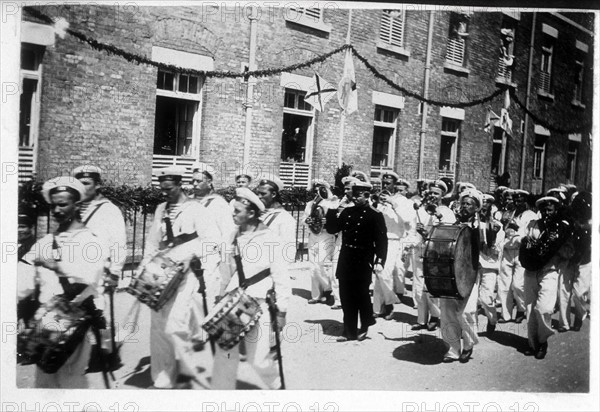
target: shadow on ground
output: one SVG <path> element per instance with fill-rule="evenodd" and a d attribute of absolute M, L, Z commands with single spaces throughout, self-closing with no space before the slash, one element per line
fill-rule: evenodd
<path fill-rule="evenodd" d="M 447 350 L 443 340 L 431 335 L 421 334 L 419 335 L 406 338 L 390 339 L 392 340 L 403 341 L 408 343 L 398 347 L 394 350 L 392 354 L 395 359 L 405 361 L 422 364 L 423 365 L 436 365 L 442 362 L 443 357 Z"/>
<path fill-rule="evenodd" d="M 141 358 L 135 368 L 130 374 L 129 378 L 124 382 L 125 385 L 129 385 L 134 386 L 140 388 L 146 388 L 150 387 L 153 383 L 151 376 L 149 364 L 150 364 L 150 356 L 145 357 Z"/>
<path fill-rule="evenodd" d="M 321 319 L 317 320 L 305 320 L 306 323 L 311 324 L 320 324 L 324 334 L 330 336 L 341 336 L 344 328 L 342 323 L 338 321 L 329 319 Z"/>
<path fill-rule="evenodd" d="M 518 335 L 496 330 L 490 337 L 485 333 L 479 333 L 478 335 L 479 337 L 484 336 L 488 338 L 489 340 L 497 343 L 501 345 L 515 348 L 519 352 L 524 354 L 529 348 L 529 346 L 527 338 Z"/>
<path fill-rule="evenodd" d="M 292 291 L 292 295 L 298 296 L 306 300 L 312 299 L 311 298 L 311 292 L 307 290 L 299 288 L 293 288 Z"/>

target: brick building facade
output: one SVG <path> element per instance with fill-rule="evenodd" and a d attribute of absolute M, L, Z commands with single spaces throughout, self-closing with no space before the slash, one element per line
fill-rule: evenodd
<path fill-rule="evenodd" d="M 504 83 L 516 88 L 516 94 L 541 119 L 566 129 L 591 121 L 593 69 L 593 13 L 470 12 L 445 9 L 422 10 L 397 4 L 397 10 L 361 9 L 347 10 L 326 3 L 323 9 L 266 8 L 254 9 L 241 6 L 143 7 L 131 5 L 37 7 L 44 15 L 67 18 L 71 28 L 101 42 L 164 63 L 201 70 L 241 72 L 247 67 L 261 69 L 290 66 L 345 45 L 350 21 L 350 44 L 385 76 L 407 89 L 441 102 L 466 102 L 488 96 Z M 336 87 L 343 73 L 344 52 L 308 68 L 256 79 L 200 77 L 164 71 L 97 50 L 69 35 L 56 39 L 50 27 L 24 11 L 22 25 L 22 79 L 20 146 L 21 178 L 35 172 L 40 180 L 68 172 L 75 166 L 89 162 L 100 165 L 114 183 L 147 184 L 152 180 L 152 168 L 173 163 L 189 165 L 196 159 L 212 165 L 218 170 L 217 185 L 228 185 L 242 169 L 255 175 L 276 171 L 287 183 L 302 186 L 314 176 L 331 180 L 338 165 L 341 110 L 334 97 L 321 113 L 302 101 L 315 71 Z M 489 131 L 483 130 L 489 109 L 500 115 L 504 99 L 502 95 L 488 103 L 462 109 L 422 104 L 375 77 L 358 59 L 354 58 L 359 110 L 344 118 L 342 160 L 375 176 L 388 167 L 410 180 L 451 176 L 456 181 L 470 181 L 486 191 L 494 187 L 494 177 L 509 172 L 512 185 L 539 193 L 566 181 L 587 188 L 591 183 L 591 129 L 576 133 L 560 133 L 543 127 L 512 101 L 508 111 L 513 124 L 511 134 L 492 124 Z M 511 30 L 514 37 L 508 53 L 514 55 L 512 67 L 500 58 L 501 29 Z M 246 98 L 250 83 L 253 99 Z"/>

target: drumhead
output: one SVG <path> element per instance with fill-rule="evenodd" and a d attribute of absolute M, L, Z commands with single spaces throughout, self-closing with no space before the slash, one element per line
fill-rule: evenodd
<path fill-rule="evenodd" d="M 468 298 L 476 279 L 476 272 L 473 268 L 471 258 L 471 228 L 461 225 L 442 224 L 434 226 L 427 241 L 423 259 L 423 267 L 425 283 L 429 292 L 436 297 L 459 298 Z"/>
<path fill-rule="evenodd" d="M 464 299 L 468 299 L 476 280 L 477 272 L 473 267 L 472 256 L 472 247 L 471 243 L 472 229 L 467 226 L 462 226 L 456 241 L 454 266 L 454 270 L 456 277 L 456 284 L 459 295 Z"/>

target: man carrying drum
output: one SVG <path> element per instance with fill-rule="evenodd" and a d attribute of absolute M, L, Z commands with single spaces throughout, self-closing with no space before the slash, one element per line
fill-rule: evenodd
<path fill-rule="evenodd" d="M 417 209 L 417 220 L 416 231 L 419 235 L 411 254 L 413 271 L 413 292 L 417 307 L 418 319 L 418 323 L 412 326 L 412 330 L 428 329 L 430 331 L 436 330 L 439 325 L 440 308 L 439 307 L 439 299 L 432 296 L 428 293 L 424 280 L 422 254 L 425 245 L 425 241 L 433 226 L 443 223 L 454 223 L 456 219 L 454 214 L 448 207 L 441 204 L 441 200 L 447 191 L 447 186 L 442 180 L 435 180 L 429 184 L 429 189 L 422 202 Z"/>
<path fill-rule="evenodd" d="M 444 364 L 458 360 L 462 363 L 467 363 L 472 355 L 474 345 L 478 343 L 477 330 L 477 305 L 479 282 L 475 281 L 469 296 L 459 299 L 441 297 L 440 302 L 442 338 L 449 348 L 443 359 Z M 477 271 L 479 266 L 479 221 L 477 213 L 482 207 L 482 193 L 475 189 L 466 189 L 460 194 L 459 201 L 461 206 L 458 224 L 467 225 L 471 228 L 471 254 L 472 262 L 466 262 L 473 265 L 473 270 Z"/>
<path fill-rule="evenodd" d="M 86 189 L 80 181 L 70 176 L 62 176 L 48 180 L 43 186 L 42 193 L 45 199 L 50 205 L 51 212 L 58 226 L 56 232 L 48 234 L 37 242 L 23 259 L 36 265 L 36 281 L 40 288 L 39 301 L 42 305 L 35 315 L 34 333 L 42 333 L 46 329 L 56 332 L 58 327 L 77 320 L 64 317 L 59 320 L 55 317 L 58 312 L 52 312 L 52 304 L 59 295 L 63 296 L 64 305 L 73 308 L 73 312 L 83 311 L 96 319 L 100 316 L 94 307 L 93 298 L 100 296 L 100 287 L 104 272 L 105 262 L 108 252 L 102 241 L 80 221 L 80 201 L 85 197 Z M 39 362 L 35 378 L 35 388 L 86 388 L 90 386 L 85 372 L 91 353 L 91 341 L 84 333 L 76 347 L 56 372 L 44 372 Z M 69 336 L 70 330 L 60 330 L 59 335 Z"/>
<path fill-rule="evenodd" d="M 311 264 L 311 298 L 308 302 L 309 304 L 322 303 L 326 303 L 329 296 L 332 296 L 334 278 L 333 257 L 335 246 L 335 235 L 329 234 L 324 228 L 325 213 L 331 209 L 337 209 L 340 203 L 336 196 L 332 194 L 329 183 L 323 180 L 315 179 L 313 182 L 313 191 L 315 194 L 315 198 L 307 203 L 302 220 L 309 227 L 308 250 L 308 257 Z M 333 294 L 333 305 L 339 302 L 339 297 Z"/>
<path fill-rule="evenodd" d="M 166 256 L 178 264 L 184 276 L 173 297 L 159 310 L 151 312 L 150 349 L 153 388 L 190 388 L 198 373 L 193 355 L 191 339 L 192 332 L 203 319 L 197 319 L 200 309 L 192 306 L 200 303 L 193 297 L 198 289 L 199 283 L 188 263 L 195 257 L 204 262 L 212 256 L 218 255 L 217 246 L 220 238 L 218 229 L 214 221 L 210 219 L 200 203 L 189 198 L 182 190 L 182 178 L 186 170 L 178 165 L 156 170 L 162 194 L 167 199 L 157 207 L 154 219 L 147 238 L 144 257 L 139 268 L 139 273 L 143 273 L 145 266 L 159 256 Z"/>
<path fill-rule="evenodd" d="M 244 294 L 251 297 L 258 302 L 262 314 L 243 336 L 236 335 L 228 348 L 217 347 L 213 367 L 212 380 L 212 389 L 235 389 L 240 355 L 236 339 L 243 339 L 246 349 L 247 361 L 256 371 L 268 389 L 280 389 L 282 385 L 282 369 L 278 369 L 278 360 L 281 356 L 280 347 L 272 342 L 273 338 L 272 328 L 277 324 L 277 334 L 284 328 L 288 302 L 291 295 L 290 279 L 285 266 L 292 262 L 286 261 L 282 252 L 283 245 L 280 238 L 264 224 L 260 221 L 259 217 L 265 206 L 258 196 L 247 188 L 237 188 L 233 216 L 237 229 L 233 232 L 227 245 L 227 252 L 224 263 L 229 267 L 228 276 L 223 278 L 221 292 L 223 300 L 231 298 L 233 294 L 224 294 L 227 290 L 231 291 L 240 286 L 245 289 Z M 277 315 L 274 319 L 268 315 L 270 308 L 274 314 L 274 307 L 269 308 L 267 301 L 268 294 L 274 292 L 276 297 Z M 233 302 L 224 302 L 223 311 L 230 304 L 237 304 Z M 226 313 L 215 313 L 216 318 Z M 223 332 L 232 333 L 236 331 L 227 330 Z"/>

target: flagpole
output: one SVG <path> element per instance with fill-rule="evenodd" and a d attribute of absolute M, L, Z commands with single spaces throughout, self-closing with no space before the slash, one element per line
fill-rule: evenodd
<path fill-rule="evenodd" d="M 340 120 L 339 138 L 338 149 L 338 167 L 341 167 L 343 162 L 342 158 L 343 146 L 343 140 L 345 127 L 345 123 L 346 115 L 345 110 L 342 110 Z M 352 22 L 352 9 L 349 9 L 348 25 L 346 41 L 346 44 L 350 45 L 351 20 Z"/>

